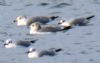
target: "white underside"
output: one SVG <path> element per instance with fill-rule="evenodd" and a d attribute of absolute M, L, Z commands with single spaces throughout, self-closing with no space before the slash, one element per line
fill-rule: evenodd
<path fill-rule="evenodd" d="M 27 25 L 27 19 L 20 19 L 22 20 L 18 20 L 17 23 L 18 26 L 23 26 Z"/>
<path fill-rule="evenodd" d="M 14 44 L 9 44 L 4 46 L 6 47 L 4 48 L 15 48 L 17 46 Z"/>
<path fill-rule="evenodd" d="M 17 25 L 20 26 L 24 26 L 28 24 L 25 22 L 18 22 Z"/>
<path fill-rule="evenodd" d="M 30 30 L 30 34 L 51 34 L 51 32 L 41 32 Z"/>
<path fill-rule="evenodd" d="M 65 22 L 60 25 L 62 26 L 71 26 L 70 22 Z"/>
<path fill-rule="evenodd" d="M 28 54 L 28 58 L 38 58 L 39 56 L 37 52 L 33 52 Z"/>

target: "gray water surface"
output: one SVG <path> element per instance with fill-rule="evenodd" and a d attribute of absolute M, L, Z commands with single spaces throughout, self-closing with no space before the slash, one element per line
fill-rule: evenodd
<path fill-rule="evenodd" d="M 99 63 L 100 61 L 100 42 L 99 44 L 100 38 L 100 17 L 100 0 L 5 0 L 5 5 L 0 5 L 0 43 L 0 63 Z M 28 17 L 37 16 L 38 16 L 57 15 L 67 19 L 74 18 L 79 16 L 90 15 L 88 14 L 93 14 L 96 16 L 90 21 L 92 22 L 88 23 L 93 25 L 83 26 L 80 27 L 78 26 L 65 32 L 61 32 L 55 33 L 48 35 L 28 35 L 29 31 L 30 30 L 25 27 L 18 27 L 13 21 L 17 16 L 22 15 L 27 15 Z M 29 47 L 34 47 L 41 50 L 42 49 L 46 49 L 54 47 L 57 48 L 61 48 L 64 50 L 60 52 L 59 53 L 59 54 L 53 57 L 46 56 L 36 59 L 31 59 L 27 58 L 27 54 L 25 54 L 25 51 L 29 49 L 28 48 L 20 47 L 20 46 L 15 48 L 7 49 L 4 48 L 3 44 L 6 39 L 9 39 L 7 38 L 12 38 L 17 40 L 22 39 L 22 40 L 29 39 L 27 40 L 34 39 L 39 39 L 36 43 Z M 51 22 L 51 23 L 56 24 L 56 20 L 55 22 Z M 3 2 L 1 1 L 0 1 L 1 3 Z M 45 2 L 46 4 L 46 5 L 44 4 Z"/>

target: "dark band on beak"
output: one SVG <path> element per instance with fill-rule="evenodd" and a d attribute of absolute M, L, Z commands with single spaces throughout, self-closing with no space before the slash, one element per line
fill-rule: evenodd
<path fill-rule="evenodd" d="M 13 22 L 17 22 L 15 19 Z"/>
<path fill-rule="evenodd" d="M 4 46 L 9 44 L 4 43 Z"/>
<path fill-rule="evenodd" d="M 30 51 L 26 51 L 25 53 L 30 53 Z"/>
<path fill-rule="evenodd" d="M 60 22 L 57 24 L 62 24 Z"/>

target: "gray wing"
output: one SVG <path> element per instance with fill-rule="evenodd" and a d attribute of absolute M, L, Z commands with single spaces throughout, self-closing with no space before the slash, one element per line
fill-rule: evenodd
<path fill-rule="evenodd" d="M 28 47 L 33 43 L 34 43 L 38 40 L 36 39 L 37 40 L 32 40 L 28 41 L 24 40 L 23 41 L 21 40 L 17 41 L 16 44 L 21 46 Z"/>
<path fill-rule="evenodd" d="M 53 32 L 62 31 L 64 27 L 58 26 L 46 26 L 42 27 L 40 31 L 45 32 Z"/>
<path fill-rule="evenodd" d="M 31 42 L 27 41 L 20 41 L 22 40 L 19 41 L 15 44 L 22 46 L 27 47 L 31 45 Z"/>
<path fill-rule="evenodd" d="M 50 50 L 48 51 L 44 50 L 46 51 L 41 51 L 39 55 L 40 57 L 45 55 L 48 56 L 53 56 L 57 54 L 55 52 L 51 50 L 50 52 Z"/>
<path fill-rule="evenodd" d="M 77 18 L 77 20 L 76 18 L 74 22 L 76 26 L 77 25 L 83 25 L 87 23 L 85 21 L 87 20 L 84 18 Z"/>
<path fill-rule="evenodd" d="M 28 20 L 28 25 L 27 23 L 28 26 L 33 23 L 36 22 L 40 22 L 41 24 L 45 24 L 49 22 L 50 21 L 48 17 L 38 16 L 37 17 L 33 17 Z"/>
<path fill-rule="evenodd" d="M 77 18 L 72 21 L 72 24 L 76 25 L 83 26 L 88 24 L 90 19 L 94 17 L 94 15 L 90 15 L 92 16 L 83 17 Z"/>
<path fill-rule="evenodd" d="M 51 49 L 41 51 L 39 55 L 40 57 L 45 55 L 50 56 L 58 55 L 55 53 L 62 51 L 62 49 L 61 48 L 55 49 L 57 48 L 49 48 Z"/>

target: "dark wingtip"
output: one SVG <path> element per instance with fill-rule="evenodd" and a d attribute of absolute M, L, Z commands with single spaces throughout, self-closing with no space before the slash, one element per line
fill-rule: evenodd
<path fill-rule="evenodd" d="M 38 39 L 34 40 L 29 41 L 32 43 L 35 43 Z"/>
<path fill-rule="evenodd" d="M 60 16 L 55 16 L 57 18 Z"/>
<path fill-rule="evenodd" d="M 4 43 L 3 46 L 4 44 L 4 46 L 8 44 Z"/>
<path fill-rule="evenodd" d="M 63 27 L 65 28 L 61 30 L 67 30 L 72 29 L 72 26 L 66 26 L 68 27 Z"/>
<path fill-rule="evenodd" d="M 94 15 L 92 15 L 88 17 L 85 19 L 89 19 L 88 20 L 96 16 Z"/>
<path fill-rule="evenodd" d="M 53 20 L 59 17 L 60 16 L 51 16 L 50 18 Z"/>
<path fill-rule="evenodd" d="M 54 50 L 57 52 L 63 51 L 62 50 L 64 49 L 59 48 L 59 49 Z"/>

